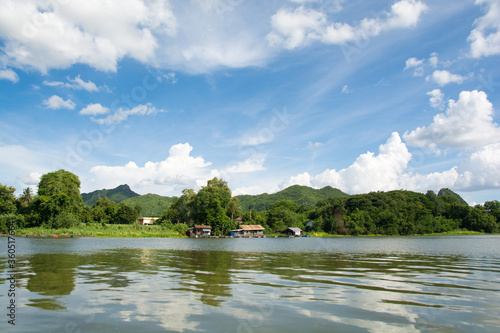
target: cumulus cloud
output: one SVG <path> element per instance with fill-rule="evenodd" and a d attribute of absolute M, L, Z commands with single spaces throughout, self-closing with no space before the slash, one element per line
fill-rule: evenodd
<path fill-rule="evenodd" d="M 336 22 L 329 22 L 325 13 L 312 9 L 307 8 L 302 5 L 292 11 L 286 8 L 282 8 L 275 14 L 271 17 L 271 23 L 273 30 L 267 37 L 269 42 L 273 45 L 278 46 L 282 46 L 289 50 L 306 45 L 313 41 L 319 41 L 326 44 L 343 44 L 347 42 L 361 40 L 379 35 L 381 32 L 393 29 L 414 27 L 417 24 L 421 16 L 428 8 L 423 2 L 412 0 L 402 0 L 393 4 L 390 12 L 383 13 L 384 18 L 380 19 L 370 18 L 364 18 L 356 27 L 346 23 Z"/>
<path fill-rule="evenodd" d="M 443 110 L 445 106 L 444 103 L 444 93 L 439 89 L 435 89 L 427 93 L 427 95 L 431 96 L 430 99 L 430 105 L 434 108 L 441 110 Z"/>
<path fill-rule="evenodd" d="M 349 167 L 338 171 L 329 169 L 316 175 L 312 175 L 307 172 L 291 177 L 281 185 L 280 189 L 296 184 L 319 188 L 329 185 L 351 194 L 356 194 L 382 190 L 384 191 L 404 189 L 422 192 L 429 190 L 438 190 L 445 187 L 463 191 L 473 191 L 500 187 L 500 143 L 490 144 L 469 152 L 459 164 L 445 171 L 426 174 L 414 173 L 409 168 L 412 156 L 405 145 L 401 140 L 398 133 L 393 133 L 386 143 L 380 146 L 378 156 L 371 152 L 360 155 Z"/>
<path fill-rule="evenodd" d="M 65 100 L 59 96 L 55 95 L 53 95 L 48 99 L 43 101 L 42 103 L 46 108 L 51 109 L 74 109 L 76 105 L 75 104 L 72 100 L 68 99 L 69 100 Z"/>
<path fill-rule="evenodd" d="M 449 71 L 445 70 L 435 70 L 431 76 L 427 77 L 427 80 L 432 80 L 441 86 L 444 86 L 450 83 L 455 83 L 459 84 L 463 83 L 466 78 L 466 77 L 459 75 L 450 73 Z"/>
<path fill-rule="evenodd" d="M 91 92 L 95 92 L 99 90 L 97 86 L 91 81 L 85 81 L 80 78 L 80 74 L 73 79 L 69 77 L 67 78 L 68 82 L 64 83 L 65 82 L 55 81 L 44 81 L 43 84 L 47 86 L 58 87 L 64 87 L 77 90 L 85 90 Z"/>
<path fill-rule="evenodd" d="M 19 80 L 19 78 L 16 72 L 11 69 L 3 69 L 5 70 L 0 70 L 0 80 L 5 79 L 3 80 L 8 80 L 14 83 L 17 83 Z"/>
<path fill-rule="evenodd" d="M 106 125 L 117 124 L 124 121 L 128 119 L 129 116 L 133 116 L 137 115 L 141 116 L 150 115 L 155 115 L 160 112 L 167 112 L 161 109 L 157 109 L 150 103 L 146 103 L 148 104 L 139 105 L 131 109 L 120 109 L 114 113 L 104 118 L 90 118 L 95 122 L 102 125 Z M 89 106 L 79 112 L 85 111 L 88 114 L 93 111 L 102 112 L 97 114 L 103 114 L 108 112 L 103 112 L 107 109 L 99 105 L 101 104 L 92 104 L 88 110 Z"/>
<path fill-rule="evenodd" d="M 491 143 L 500 141 L 500 129 L 493 119 L 494 110 L 485 93 L 481 91 L 464 91 L 460 93 L 458 101 L 449 100 L 448 107 L 444 113 L 437 114 L 434 118 L 433 123 L 428 126 L 419 127 L 411 132 L 406 132 L 403 136 L 407 143 L 412 146 L 419 147 L 427 147 L 439 152 L 438 147 L 469 148 L 480 147 Z"/>
<path fill-rule="evenodd" d="M 27 1 L 1 1 L 0 6 L 0 35 L 4 40 L 3 50 L 12 66 L 22 68 L 33 68 L 43 73 L 52 68 L 66 68 L 77 63 L 85 64 L 103 71 L 116 71 L 118 61 L 127 56 L 142 62 L 153 59 L 158 44 L 153 32 L 169 35 L 175 33 L 177 24 L 174 15 L 166 2 L 153 0 L 148 1 L 134 0 L 124 0 L 119 2 L 107 1 L 88 1 L 84 2 L 66 1 L 62 4 L 55 1 L 25 0 Z"/>
<path fill-rule="evenodd" d="M 101 105 L 100 103 L 96 103 L 94 104 L 90 104 L 81 110 L 80 110 L 79 114 L 84 115 L 89 115 L 94 116 L 106 114 L 110 112 L 110 109 Z"/>
<path fill-rule="evenodd" d="M 201 157 L 193 157 L 191 154 L 193 147 L 187 143 L 172 145 L 169 151 L 169 155 L 165 160 L 158 162 L 147 162 L 141 167 L 132 161 L 123 166 L 94 166 L 90 171 L 95 177 L 94 182 L 105 188 L 112 188 L 125 183 L 136 189 L 142 193 L 155 193 L 166 194 L 172 191 L 187 188 L 199 188 L 204 185 L 206 185 L 206 181 L 218 175 L 218 171 L 209 169 L 211 163 L 206 161 Z"/>
<path fill-rule="evenodd" d="M 400 177 L 406 168 L 411 156 L 406 146 L 402 141 L 398 133 L 394 132 L 385 144 L 380 145 L 378 156 L 371 151 L 361 155 L 348 167 L 339 171 L 328 169 L 321 173 L 313 176 L 306 172 L 290 178 L 288 182 L 284 184 L 284 188 L 295 184 L 317 187 L 322 187 L 328 185 L 338 188 L 349 193 L 360 193 L 378 190 L 387 190 L 401 187 Z"/>
<path fill-rule="evenodd" d="M 414 57 L 407 59 L 406 61 L 404 70 L 408 70 L 409 69 L 414 68 L 414 73 L 413 75 L 418 77 L 423 75 L 424 68 L 423 67 L 424 60 L 420 60 Z"/>
<path fill-rule="evenodd" d="M 486 9 L 486 14 L 475 21 L 475 27 L 471 32 L 468 38 L 471 50 L 470 51 L 471 56 L 475 58 L 479 58 L 483 56 L 491 56 L 500 54 L 500 2 L 497 0 L 476 0 L 476 5 L 483 5 Z"/>

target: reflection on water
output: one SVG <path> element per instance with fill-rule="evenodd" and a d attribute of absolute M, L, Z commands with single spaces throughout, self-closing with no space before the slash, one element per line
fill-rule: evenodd
<path fill-rule="evenodd" d="M 500 326 L 500 274 L 499 236 L 470 237 L 432 238 L 427 237 L 399 238 L 288 239 L 218 240 L 73 239 L 65 240 L 31 239 L 17 239 L 18 251 L 18 323 L 13 331 L 4 318 L 0 323 L 0 331 L 31 332 L 37 331 L 64 332 L 106 332 L 115 330 L 125 332 L 324 332 L 435 331 L 496 332 Z M 1 287 L 0 298 L 7 305 L 6 288 Z M 1 261 L 0 270 L 6 271 L 5 260 Z M 4 273 L 0 284 L 6 285 Z"/>

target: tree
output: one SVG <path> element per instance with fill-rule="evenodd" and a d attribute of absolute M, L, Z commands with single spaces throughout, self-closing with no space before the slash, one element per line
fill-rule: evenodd
<path fill-rule="evenodd" d="M 4 214 L 8 214 L 16 212 L 16 199 L 14 193 L 16 189 L 13 187 L 0 184 L 0 215 Z"/>
<path fill-rule="evenodd" d="M 106 197 L 99 198 L 92 206 L 92 218 L 95 222 L 102 223 L 115 223 L 114 218 L 118 210 L 118 205 L 105 196 Z"/>
<path fill-rule="evenodd" d="M 232 219 L 230 220 L 234 220 L 235 216 L 235 214 L 239 214 L 240 209 L 239 200 L 237 197 L 232 197 L 228 204 L 227 209 L 227 215 Z"/>
<path fill-rule="evenodd" d="M 116 213 L 114 218 L 114 222 L 120 224 L 133 224 L 136 219 L 138 218 L 139 214 L 136 210 L 125 204 L 121 203 L 118 205 L 118 209 Z"/>
<path fill-rule="evenodd" d="M 59 170 L 54 172 L 48 173 L 42 176 L 38 188 L 38 194 L 32 202 L 36 210 L 39 214 L 39 224 L 45 223 L 51 225 L 58 215 L 62 214 L 74 216 L 76 220 L 80 220 L 84 206 L 82 198 L 79 191 L 80 182 L 77 176 L 70 172 L 63 170 Z"/>

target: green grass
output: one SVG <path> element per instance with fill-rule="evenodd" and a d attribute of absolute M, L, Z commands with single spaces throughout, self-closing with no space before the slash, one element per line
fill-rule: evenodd
<path fill-rule="evenodd" d="M 161 226 L 123 225 L 106 224 L 105 226 L 98 224 L 92 225 L 84 225 L 72 228 L 51 229 L 43 228 L 20 228 L 16 230 L 16 235 L 72 235 L 81 236 L 104 237 L 187 237 L 171 229 L 166 229 Z"/>

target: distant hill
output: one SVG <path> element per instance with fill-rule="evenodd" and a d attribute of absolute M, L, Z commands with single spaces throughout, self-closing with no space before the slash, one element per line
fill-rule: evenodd
<path fill-rule="evenodd" d="M 268 194 L 266 193 L 258 195 L 241 195 L 237 196 L 239 200 L 241 208 L 243 212 L 253 209 L 260 211 L 268 210 L 272 204 L 280 200 L 288 199 L 300 205 L 306 205 L 304 206 L 314 207 L 318 201 L 332 197 L 345 197 L 349 195 L 337 189 L 327 186 L 321 189 L 314 189 L 310 187 L 297 185 L 293 185 L 279 192 L 272 194 Z"/>
<path fill-rule="evenodd" d="M 462 204 L 468 205 L 468 203 L 459 195 L 451 190 L 447 188 L 443 188 L 438 192 L 438 196 L 443 197 L 449 197 L 447 201 L 454 202 L 452 201 L 457 201 Z"/>
<path fill-rule="evenodd" d="M 83 193 L 81 194 L 83 201 L 85 205 L 90 206 L 94 204 L 99 198 L 108 197 L 112 201 L 119 203 L 127 199 L 139 196 L 140 195 L 132 191 L 128 185 L 121 185 L 113 189 L 109 189 L 97 190 L 90 193 Z"/>
<path fill-rule="evenodd" d="M 123 203 L 133 207 L 137 205 L 141 205 L 141 210 L 140 215 L 150 217 L 161 216 L 165 209 L 166 211 L 175 198 L 173 197 L 164 197 L 159 195 L 153 194 L 147 194 L 145 195 L 137 196 L 129 198 L 123 201 Z"/>

